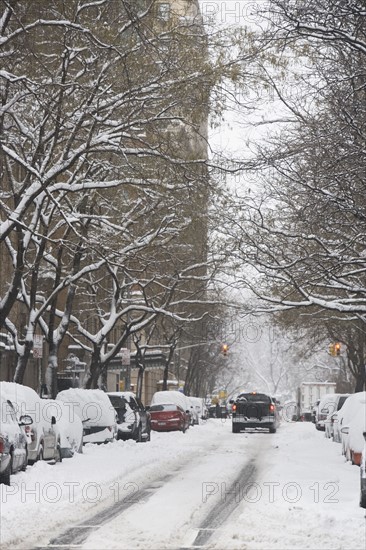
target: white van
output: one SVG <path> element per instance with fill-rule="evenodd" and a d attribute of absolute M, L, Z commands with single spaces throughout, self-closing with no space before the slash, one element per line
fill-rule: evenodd
<path fill-rule="evenodd" d="M 69 409 L 71 417 L 74 413 L 80 418 L 83 424 L 83 443 L 96 443 L 98 444 L 112 442 L 116 437 L 117 431 L 116 412 L 106 393 L 98 389 L 91 390 L 91 389 L 72 388 L 58 393 L 55 401 L 62 401 Z"/>

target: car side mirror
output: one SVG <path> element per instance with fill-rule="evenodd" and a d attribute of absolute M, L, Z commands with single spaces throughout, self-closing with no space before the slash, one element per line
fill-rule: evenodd
<path fill-rule="evenodd" d="M 366 432 L 363 432 L 363 436 L 366 442 Z"/>
<path fill-rule="evenodd" d="M 31 425 L 33 422 L 32 418 L 28 415 L 22 415 L 19 419 L 19 423 L 18 421 L 19 426 L 24 426 Z"/>
<path fill-rule="evenodd" d="M 349 433 L 349 427 L 345 427 L 340 430 L 342 432 L 340 433 L 347 434 Z"/>
<path fill-rule="evenodd" d="M 56 424 L 56 420 L 55 416 L 52 416 L 51 419 L 51 425 L 55 425 Z"/>

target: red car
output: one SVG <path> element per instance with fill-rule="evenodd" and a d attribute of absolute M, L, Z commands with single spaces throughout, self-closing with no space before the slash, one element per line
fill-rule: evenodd
<path fill-rule="evenodd" d="M 170 403 L 164 404 L 156 404 L 151 406 L 149 410 L 151 417 L 151 429 L 157 431 L 181 431 L 184 433 L 189 428 L 190 422 L 190 417 L 188 413 L 183 410 L 180 406 Z"/>

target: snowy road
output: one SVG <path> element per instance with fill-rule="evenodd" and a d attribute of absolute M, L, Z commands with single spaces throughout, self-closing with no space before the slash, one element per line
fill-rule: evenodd
<path fill-rule="evenodd" d="M 184 549 L 188 548 L 237 549 L 295 549 L 312 548 L 362 550 L 366 547 L 365 512 L 358 506 L 359 468 L 344 462 L 337 445 L 327 439 L 310 424 L 292 424 L 283 422 L 277 434 L 259 433 L 231 434 L 231 421 L 211 420 L 185 433 L 153 434 L 152 443 L 118 442 L 104 446 L 86 446 L 84 454 L 54 466 L 39 463 L 12 478 L 12 487 L 1 486 L 1 549 L 57 548 L 106 549 Z"/>

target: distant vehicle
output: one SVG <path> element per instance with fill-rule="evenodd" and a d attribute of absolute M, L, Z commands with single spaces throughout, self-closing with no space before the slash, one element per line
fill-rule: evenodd
<path fill-rule="evenodd" d="M 346 400 L 350 394 L 334 394 L 335 397 L 334 402 L 334 406 L 329 407 L 329 413 L 325 420 L 324 424 L 325 428 L 325 437 L 329 438 L 333 438 L 334 430 L 334 425 L 337 420 L 337 413 L 341 408 Z"/>
<path fill-rule="evenodd" d="M 206 420 L 208 416 L 208 413 L 204 398 L 190 396 L 189 399 L 191 403 L 192 403 L 196 410 L 198 415 L 198 419 Z"/>
<path fill-rule="evenodd" d="M 366 508 L 366 430 L 363 434 L 364 440 L 364 445 L 362 454 L 361 458 L 360 471 L 360 507 L 365 508 Z"/>
<path fill-rule="evenodd" d="M 182 431 L 184 434 L 190 425 L 190 418 L 187 412 L 184 411 L 180 406 L 173 403 L 163 403 L 152 405 L 149 410 L 151 417 L 151 426 L 154 431 Z"/>
<path fill-rule="evenodd" d="M 268 429 L 270 433 L 275 433 L 279 424 L 279 417 L 274 399 L 266 394 L 254 392 L 249 393 L 243 393 L 238 395 L 235 401 L 232 400 L 232 432 L 237 433 L 246 429 Z"/>
<path fill-rule="evenodd" d="M 111 442 L 116 438 L 117 428 L 116 417 L 116 413 L 106 393 L 98 389 L 93 390 L 77 388 L 71 388 L 60 392 L 56 395 L 56 401 L 61 401 L 75 413 L 79 416 L 83 424 L 83 444 L 90 443 L 101 444 Z"/>
<path fill-rule="evenodd" d="M 11 401 L 0 396 L 0 412 L 1 416 L 0 421 L 0 482 L 6 485 L 10 485 L 10 476 L 20 470 L 26 470 L 28 459 L 28 450 L 27 439 L 23 427 L 31 425 L 33 421 L 29 415 L 24 415 L 20 417 L 18 422 L 15 410 Z"/>
<path fill-rule="evenodd" d="M 128 439 L 133 439 L 138 442 L 143 442 L 150 441 L 151 437 L 151 425 L 150 414 L 145 408 L 140 399 L 139 400 L 133 392 L 108 392 L 108 396 L 117 414 L 117 439 L 127 440 Z"/>
<path fill-rule="evenodd" d="M 364 445 L 363 433 L 366 432 L 366 392 L 358 392 L 351 395 L 340 410 L 338 414 L 338 418 L 340 425 L 342 453 L 352 464 L 361 465 L 361 457 Z"/>
<path fill-rule="evenodd" d="M 321 382 L 304 382 L 299 387 L 297 391 L 298 417 L 304 421 L 314 421 L 314 416 L 313 412 L 317 402 L 319 402 L 325 394 L 330 394 L 335 392 L 336 385 L 335 383 Z"/>
<path fill-rule="evenodd" d="M 28 415 L 32 418 L 32 425 L 25 425 L 25 432 L 27 437 L 28 449 L 28 463 L 31 464 L 39 460 L 53 460 L 58 463 L 62 460 L 60 442 L 60 437 L 54 416 L 49 417 L 43 413 L 44 402 L 32 388 L 11 382 L 0 382 L 0 394 L 11 401 L 15 409 L 17 416 Z"/>

